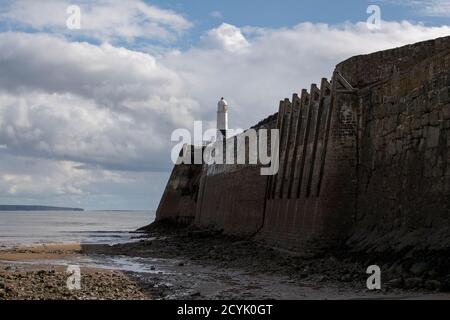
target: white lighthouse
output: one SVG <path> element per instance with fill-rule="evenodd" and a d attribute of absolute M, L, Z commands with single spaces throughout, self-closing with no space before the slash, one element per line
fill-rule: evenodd
<path fill-rule="evenodd" d="M 228 104 L 226 100 L 222 97 L 220 101 L 218 102 L 217 121 L 217 140 L 227 139 L 228 121 Z"/>

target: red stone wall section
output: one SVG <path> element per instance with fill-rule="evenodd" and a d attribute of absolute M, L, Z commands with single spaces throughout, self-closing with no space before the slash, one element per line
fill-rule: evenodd
<path fill-rule="evenodd" d="M 199 199 L 196 214 L 195 223 L 198 227 L 222 230 L 227 234 L 245 236 L 250 236 L 257 232 L 262 227 L 266 195 L 267 177 L 260 174 L 261 166 L 248 164 L 238 165 L 222 164 L 224 165 L 204 165 L 200 181 L 199 194 Z M 254 128 L 258 129 L 264 128 L 266 129 L 275 128 L 277 116 L 272 116 L 260 123 Z"/>

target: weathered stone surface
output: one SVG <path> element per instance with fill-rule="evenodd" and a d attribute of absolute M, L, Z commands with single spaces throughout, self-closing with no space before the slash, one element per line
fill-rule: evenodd
<path fill-rule="evenodd" d="M 188 225 L 193 223 L 195 217 L 195 213 L 197 205 L 199 186 L 202 169 L 202 164 L 181 164 L 179 165 L 175 165 L 156 213 L 156 221 L 162 221 L 164 220 L 176 223 Z M 190 153 L 193 157 L 194 153 Z"/>
<path fill-rule="evenodd" d="M 450 165 L 448 138 L 450 133 L 446 125 L 450 71 L 450 38 L 447 37 L 370 55 L 351 58 L 337 67 L 352 84 L 361 86 L 370 85 L 370 89 L 360 89 L 361 134 L 358 146 L 358 169 L 357 219 L 353 228 L 353 234 L 348 243 L 353 249 L 367 252 L 384 247 L 397 251 L 410 247 L 423 248 L 437 248 L 437 246 L 450 246 L 449 238 L 444 236 L 436 237 L 420 237 L 424 234 L 430 235 L 441 229 L 450 228 L 450 197 L 448 191 L 449 178 L 446 174 Z M 383 112 L 376 111 L 387 107 L 380 103 L 380 97 L 387 93 L 396 97 L 388 107 L 392 110 L 390 118 Z M 388 71 L 392 66 L 400 71 L 399 77 L 392 77 Z M 397 129 L 395 137 L 387 134 L 394 124 Z M 384 71 L 373 74 L 375 66 L 384 66 Z M 373 126 L 373 121 L 383 123 L 383 127 Z M 384 136 L 386 139 L 377 139 L 376 136 Z M 362 67 L 367 62 L 367 68 Z"/>

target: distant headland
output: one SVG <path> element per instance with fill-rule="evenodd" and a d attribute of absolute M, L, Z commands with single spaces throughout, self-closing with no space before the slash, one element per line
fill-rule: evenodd
<path fill-rule="evenodd" d="M 80 208 L 55 207 L 49 206 L 26 205 L 0 205 L 0 211 L 84 211 L 84 209 Z"/>

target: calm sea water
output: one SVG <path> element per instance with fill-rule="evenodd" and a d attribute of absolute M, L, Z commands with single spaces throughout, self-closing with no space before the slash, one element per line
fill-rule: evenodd
<path fill-rule="evenodd" d="M 110 244 L 129 241 L 137 235 L 131 232 L 154 221 L 155 217 L 155 211 L 86 211 L 82 212 L 48 211 L 16 211 L 10 212 L 6 211 L 0 212 L 0 246 L 5 247 L 9 247 L 21 245 L 29 245 L 41 243 L 71 243 L 75 242 L 88 243 L 101 243 Z"/>

